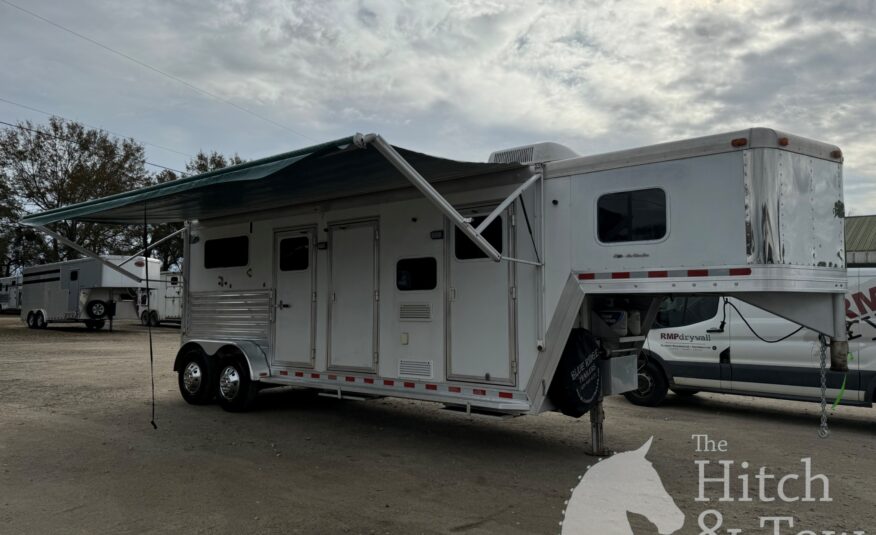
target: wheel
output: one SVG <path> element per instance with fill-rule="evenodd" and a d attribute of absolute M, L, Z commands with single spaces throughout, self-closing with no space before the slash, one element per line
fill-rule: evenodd
<path fill-rule="evenodd" d="M 217 399 L 224 410 L 231 412 L 243 412 L 250 408 L 258 390 L 256 384 L 251 380 L 248 368 L 242 363 L 242 359 L 236 358 L 231 358 L 222 361 L 217 376 Z"/>
<path fill-rule="evenodd" d="M 150 320 L 151 326 L 156 327 L 160 325 L 160 321 L 159 321 L 157 312 L 153 310 L 150 314 Z"/>
<path fill-rule="evenodd" d="M 699 393 L 699 390 L 686 388 L 675 388 L 671 389 L 674 394 L 680 397 L 688 398 L 693 396 Z"/>
<path fill-rule="evenodd" d="M 178 383 L 181 396 L 189 403 L 195 405 L 203 405 L 212 401 L 215 391 L 212 370 L 210 363 L 204 354 L 199 351 L 189 351 L 183 360 L 183 364 L 178 373 Z"/>
<path fill-rule="evenodd" d="M 141 325 L 145 327 L 146 326 L 148 326 L 149 318 L 148 313 L 147 311 L 143 311 L 140 316 Z"/>
<path fill-rule="evenodd" d="M 105 325 L 105 320 L 86 320 L 85 325 L 88 330 L 96 330 L 94 331 L 101 330 Z"/>
<path fill-rule="evenodd" d="M 602 351 L 598 345 L 595 337 L 585 329 L 573 329 L 567 342 L 551 383 L 548 394 L 551 401 L 565 416 L 580 417 L 588 412 L 594 404 L 598 402 L 601 396 L 601 385 L 599 368 Z"/>
<path fill-rule="evenodd" d="M 668 391 L 668 382 L 664 373 L 660 365 L 653 360 L 643 356 L 640 360 L 640 365 L 638 373 L 638 389 L 624 394 L 627 400 L 636 405 L 653 407 L 658 405 L 663 402 Z"/>
<path fill-rule="evenodd" d="M 92 300 L 86 304 L 86 313 L 89 317 L 89 318 L 97 320 L 105 317 L 107 313 L 108 309 L 107 305 L 104 301 L 98 300 Z"/>
<path fill-rule="evenodd" d="M 26 324 L 29 329 L 33 329 L 35 328 L 34 321 L 34 313 L 30 311 L 27 315 L 26 320 Z"/>
<path fill-rule="evenodd" d="M 41 311 L 37 311 L 34 316 L 34 328 L 39 329 L 46 329 L 47 325 L 46 319 Z"/>

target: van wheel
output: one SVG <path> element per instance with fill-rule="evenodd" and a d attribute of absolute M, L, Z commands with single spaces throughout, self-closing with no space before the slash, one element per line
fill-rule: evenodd
<path fill-rule="evenodd" d="M 156 327 L 160 326 L 160 322 L 156 311 L 151 311 L 150 316 L 150 320 L 151 326 Z"/>
<path fill-rule="evenodd" d="M 42 312 L 39 311 L 35 313 L 34 320 L 34 328 L 39 329 L 44 329 L 48 326 L 45 318 Z"/>
<path fill-rule="evenodd" d="M 30 311 L 27 315 L 26 320 L 26 324 L 29 329 L 33 329 L 35 328 L 34 321 L 34 313 Z"/>
<path fill-rule="evenodd" d="M 203 405 L 211 402 L 215 391 L 211 364 L 203 353 L 199 351 L 190 351 L 185 356 L 181 367 L 178 373 L 178 383 L 180 392 L 185 401 L 194 405 Z"/>
<path fill-rule="evenodd" d="M 686 388 L 675 388 L 671 389 L 674 394 L 680 397 L 688 398 L 693 396 L 699 393 L 699 390 Z"/>
<path fill-rule="evenodd" d="M 660 365 L 653 360 L 645 357 L 644 364 L 640 366 L 638 373 L 638 389 L 624 394 L 628 401 L 636 405 L 653 407 L 658 405 L 663 402 L 668 391 L 668 382 L 664 373 Z"/>
<path fill-rule="evenodd" d="M 149 320 L 148 312 L 146 311 L 145 311 L 141 313 L 140 317 L 141 325 L 145 327 L 146 326 L 148 326 Z"/>
<path fill-rule="evenodd" d="M 86 306 L 86 314 L 92 319 L 98 320 L 103 318 L 107 315 L 108 308 L 105 302 L 100 300 L 93 300 L 88 302 Z"/>
<path fill-rule="evenodd" d="M 217 397 L 222 408 L 230 412 L 244 412 L 250 408 L 258 390 L 257 386 L 250 378 L 248 367 L 244 365 L 238 357 L 222 361 L 216 379 Z"/>
<path fill-rule="evenodd" d="M 598 345 L 595 337 L 588 330 L 579 328 L 572 330 L 568 339 L 550 386 L 548 395 L 552 403 L 565 415 L 578 418 L 587 413 L 600 398 L 601 381 L 599 367 L 602 351 Z"/>

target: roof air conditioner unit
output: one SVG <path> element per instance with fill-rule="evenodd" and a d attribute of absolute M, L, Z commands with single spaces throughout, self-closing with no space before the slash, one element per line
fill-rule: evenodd
<path fill-rule="evenodd" d="M 511 148 L 493 152 L 488 159 L 488 163 L 513 163 L 530 164 L 569 159 L 580 156 L 575 151 L 563 145 L 552 142 L 543 142 L 534 144 Z"/>

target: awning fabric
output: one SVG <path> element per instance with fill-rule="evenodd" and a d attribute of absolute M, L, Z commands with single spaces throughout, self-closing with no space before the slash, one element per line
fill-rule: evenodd
<path fill-rule="evenodd" d="M 40 226 L 63 220 L 132 224 L 142 224 L 145 217 L 150 224 L 207 219 L 407 187 L 411 184 L 372 147 L 360 148 L 353 144 L 353 136 L 219 170 L 27 216 L 20 221 L 25 225 Z M 440 158 L 396 147 L 397 151 L 426 179 L 431 182 L 526 169 L 524 165 L 462 162 Z"/>

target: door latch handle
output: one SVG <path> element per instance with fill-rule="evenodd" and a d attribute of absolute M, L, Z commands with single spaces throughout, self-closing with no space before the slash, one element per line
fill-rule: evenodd
<path fill-rule="evenodd" d="M 284 303 L 281 301 L 280 301 L 277 306 L 277 308 L 290 308 L 291 305 L 286 303 Z"/>

